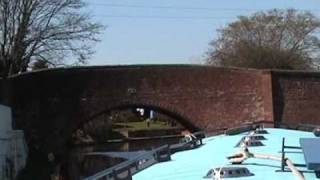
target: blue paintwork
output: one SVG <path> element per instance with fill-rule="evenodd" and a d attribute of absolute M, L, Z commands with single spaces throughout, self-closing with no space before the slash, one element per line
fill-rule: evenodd
<path fill-rule="evenodd" d="M 320 170 L 320 138 L 301 138 L 300 141 L 301 146 L 303 151 L 307 167 L 312 170 Z"/>
<path fill-rule="evenodd" d="M 222 166 L 235 166 L 228 163 L 226 157 L 239 151 L 240 149 L 234 147 L 239 140 L 245 135 L 245 133 L 231 136 L 221 135 L 203 139 L 204 145 L 197 149 L 185 151 L 173 154 L 171 161 L 156 164 L 134 175 L 132 180 L 205 180 L 203 178 L 210 168 Z M 262 141 L 266 146 L 248 148 L 250 151 L 256 153 L 264 153 L 281 156 L 281 152 L 282 138 L 285 137 L 287 146 L 300 146 L 299 142 L 299 138 L 311 138 L 315 137 L 312 133 L 292 130 L 267 128 L 268 134 L 264 134 L 267 140 Z M 247 167 L 255 175 L 250 177 L 236 178 L 240 180 L 243 179 L 267 180 L 274 179 L 294 179 L 294 178 L 291 172 L 274 172 L 280 169 L 280 162 L 270 160 L 254 159 L 247 159 L 243 165 L 236 165 Z M 294 163 L 301 164 L 305 164 L 304 157 L 301 149 L 285 149 L 287 158 L 288 156 Z M 303 173 L 306 179 L 316 179 L 314 172 Z M 300 167 L 297 169 L 308 171 L 305 167 Z"/>

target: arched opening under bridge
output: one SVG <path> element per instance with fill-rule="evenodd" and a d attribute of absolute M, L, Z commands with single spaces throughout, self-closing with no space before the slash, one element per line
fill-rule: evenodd
<path fill-rule="evenodd" d="M 198 130 L 198 128 L 191 124 L 188 119 L 174 110 L 169 108 L 165 108 L 158 106 L 138 103 L 136 104 L 129 104 L 119 105 L 107 108 L 91 116 L 78 127 L 72 134 L 72 143 L 74 146 L 70 152 L 73 164 L 72 167 L 77 167 L 81 170 L 72 170 L 72 172 L 80 172 L 80 174 L 71 175 L 74 178 L 90 174 L 94 172 L 98 172 L 120 162 L 112 158 L 108 159 L 108 164 L 102 162 L 106 162 L 106 157 L 99 158 L 96 156 L 83 156 L 83 154 L 87 154 L 92 152 L 123 151 L 128 151 L 149 150 L 165 144 L 173 144 L 178 143 L 184 132 L 194 132 Z"/>

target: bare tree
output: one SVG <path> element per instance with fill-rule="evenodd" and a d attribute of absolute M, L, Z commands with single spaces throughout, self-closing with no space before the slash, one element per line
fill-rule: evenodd
<path fill-rule="evenodd" d="M 88 58 L 93 52 L 91 48 L 94 42 L 98 41 L 97 36 L 103 27 L 99 24 L 92 22 L 90 16 L 82 10 L 85 4 L 82 0 L 0 0 L 0 71 L 1 77 L 6 77 L 18 73 L 26 71 L 30 65 L 34 62 L 42 61 L 46 64 L 53 66 L 64 63 L 67 58 L 76 57 L 78 63 L 85 63 Z"/>
<path fill-rule="evenodd" d="M 207 63 L 220 66 L 231 66 L 251 68 L 290 69 L 306 69 L 315 68 L 320 56 L 320 41 L 318 36 L 318 32 L 320 25 L 320 20 L 309 12 L 299 12 L 293 9 L 285 10 L 275 10 L 264 12 L 259 12 L 247 17 L 243 16 L 239 17 L 237 21 L 230 24 L 225 28 L 218 30 L 219 34 L 218 39 L 211 42 L 210 45 L 211 47 L 207 54 Z"/>

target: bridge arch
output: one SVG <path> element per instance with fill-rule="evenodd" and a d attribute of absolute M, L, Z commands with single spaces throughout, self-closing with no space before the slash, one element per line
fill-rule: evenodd
<path fill-rule="evenodd" d="M 200 128 L 193 124 L 191 119 L 186 115 L 178 111 L 174 108 L 167 105 L 159 104 L 160 103 L 142 102 L 122 102 L 112 105 L 106 106 L 95 112 L 91 114 L 82 121 L 78 126 L 79 127 L 84 123 L 88 122 L 104 114 L 108 114 L 110 112 L 114 110 L 123 110 L 133 108 L 139 108 L 150 109 L 162 114 L 166 115 L 171 118 L 178 122 L 185 128 L 191 132 L 195 132 L 201 130 Z"/>
<path fill-rule="evenodd" d="M 245 121 L 253 121 L 263 119 L 273 121 L 273 110 L 272 97 L 276 97 L 284 92 L 275 92 L 274 96 L 269 92 L 278 88 L 272 86 L 278 81 L 283 84 L 282 75 L 277 75 L 277 79 L 271 78 L 269 71 L 261 71 L 242 69 L 235 69 L 219 68 L 208 66 L 180 65 L 136 65 L 134 66 L 104 66 L 60 68 L 20 74 L 1 81 L 0 90 L 2 94 L 0 100 L 5 104 L 12 106 L 14 123 L 16 128 L 25 130 L 29 145 L 34 147 L 29 149 L 36 155 L 42 154 L 44 160 L 47 154 L 52 152 L 63 161 L 69 148 L 69 140 L 72 133 L 81 125 L 104 113 L 117 108 L 138 107 L 148 107 L 168 115 L 172 117 L 192 131 L 203 130 L 207 132 L 211 132 L 241 124 Z M 285 81 L 287 89 L 292 89 L 291 81 L 299 79 L 290 77 Z M 38 157 L 31 160 L 32 164 L 36 164 Z M 44 167 L 37 167 L 37 173 Z M 315 103 L 313 107 L 318 107 Z"/>

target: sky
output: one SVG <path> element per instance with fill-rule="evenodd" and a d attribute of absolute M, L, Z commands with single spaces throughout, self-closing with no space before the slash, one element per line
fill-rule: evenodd
<path fill-rule="evenodd" d="M 114 65 L 137 64 L 198 64 L 204 62 L 205 55 L 209 47 L 209 43 L 217 37 L 217 29 L 221 29 L 231 22 L 236 20 L 238 16 L 249 15 L 260 10 L 266 10 L 276 8 L 282 9 L 293 8 L 301 10 L 309 10 L 320 17 L 320 0 L 218 0 L 116 0 L 84 0 L 87 4 L 86 11 L 92 14 L 94 20 L 106 26 L 100 37 L 101 41 L 93 48 L 96 52 L 89 61 L 89 65 Z"/>

